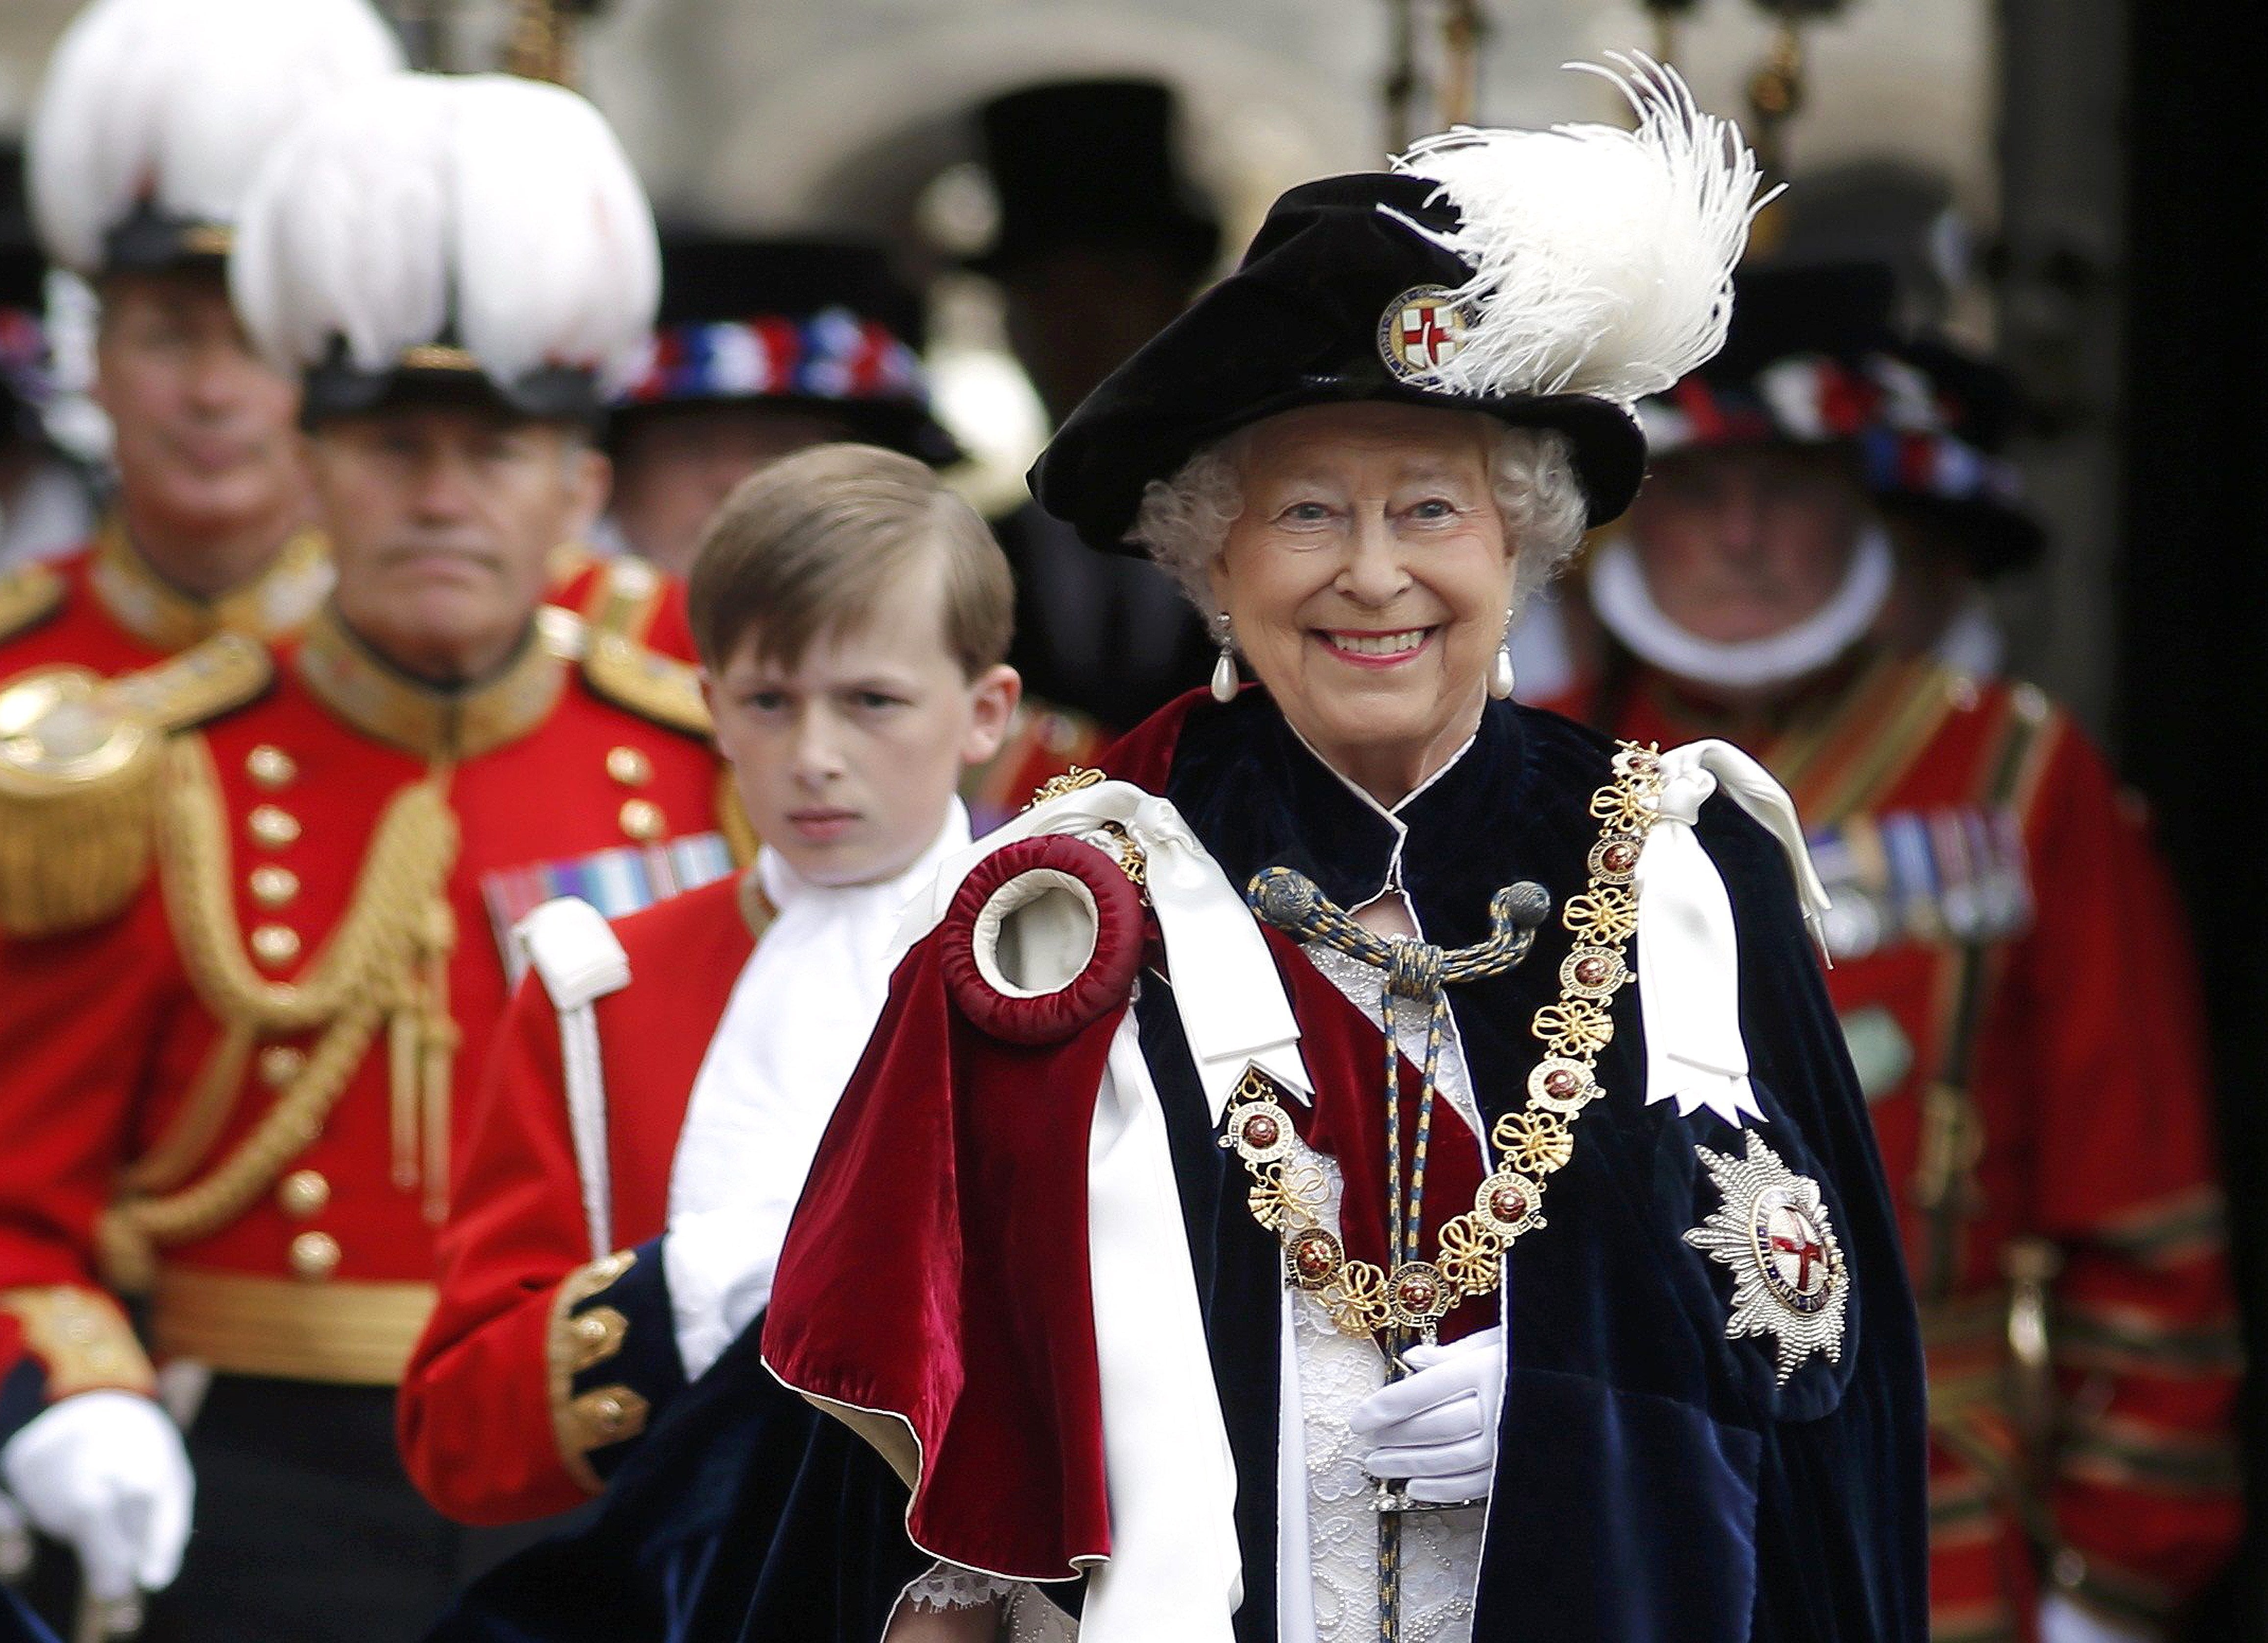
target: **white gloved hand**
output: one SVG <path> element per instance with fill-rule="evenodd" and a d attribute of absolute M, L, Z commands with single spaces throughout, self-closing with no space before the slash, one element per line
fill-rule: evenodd
<path fill-rule="evenodd" d="M 2042 1600 L 2038 1615 L 2039 1643 L 2152 1643 L 2157 1634 L 2110 1621 L 2058 1595 L 2051 1594 Z"/>
<path fill-rule="evenodd" d="M 1506 1374 L 1504 1330 L 1498 1325 L 1446 1345 L 1412 1347 L 1404 1357 L 1413 1372 L 1366 1397 L 1350 1418 L 1351 1431 L 1369 1447 L 1360 1459 L 1364 1469 L 1380 1479 L 1406 1481 L 1405 1492 L 1412 1499 L 1438 1504 L 1481 1499 L 1491 1492 L 1498 1440 L 1499 1417 Z"/>
<path fill-rule="evenodd" d="M 195 1485 L 179 1429 L 153 1400 L 137 1394 L 106 1389 L 75 1394 L 55 1404 L 24 1426 L 0 1450 L 0 1475 L 37 1528 L 75 1548 L 89 1596 L 107 1603 L 128 1601 L 139 1590 L 162 1590 L 178 1573 L 190 1525 Z"/>

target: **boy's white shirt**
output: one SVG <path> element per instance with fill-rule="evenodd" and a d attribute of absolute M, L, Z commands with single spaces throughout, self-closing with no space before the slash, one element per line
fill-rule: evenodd
<path fill-rule="evenodd" d="M 751 869 L 777 913 L 743 968 L 696 1077 L 673 1167 L 662 1258 L 683 1368 L 689 1379 L 703 1372 L 769 1303 L 781 1244 L 820 1140 L 887 1000 L 894 938 L 906 902 L 934 878 L 940 863 L 971 843 L 968 814 L 956 798 L 939 834 L 911 866 L 889 880 L 838 888 L 813 884 L 766 846 Z"/>

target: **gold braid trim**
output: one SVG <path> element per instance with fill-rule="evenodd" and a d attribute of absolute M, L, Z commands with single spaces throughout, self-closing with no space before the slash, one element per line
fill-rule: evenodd
<path fill-rule="evenodd" d="M 121 1185 L 128 1194 L 146 1195 L 178 1187 L 208 1154 L 230 1115 L 241 1086 L 256 1034 L 249 1024 L 229 1023 L 201 1068 L 187 1100 L 155 1144 L 122 1173 Z"/>
<path fill-rule="evenodd" d="M 296 984 L 261 978 L 245 954 L 229 879 L 231 858 L 226 817 L 210 749 L 201 736 L 178 738 L 171 752 L 159 851 L 170 922 L 195 987 L 224 1021 L 250 1024 L 269 1037 L 306 1031 L 338 1018 L 354 1003 L 403 973 L 416 950 L 430 903 L 438 896 L 457 852 L 457 825 L 438 784 L 415 783 L 396 794 L 378 824 L 346 917 Z"/>
<path fill-rule="evenodd" d="M 714 726 L 701 693 L 699 669 L 669 656 L 653 652 L 616 632 L 593 630 L 582 666 L 587 684 L 601 697 L 652 722 L 694 737 L 707 739 Z"/>
<path fill-rule="evenodd" d="M 576 1308 L 621 1279 L 637 1261 L 636 1251 L 624 1250 L 577 1269 L 562 1280 L 555 1293 L 547 1337 L 546 1374 L 556 1444 L 563 1466 L 578 1485 L 595 1496 L 604 1485 L 589 1459 L 590 1451 L 635 1435 L 643 1429 L 647 1411 L 646 1401 L 624 1385 L 608 1386 L 578 1395 L 573 1389 L 573 1376 L 620 1352 L 628 1322 L 618 1310 L 602 1307 L 578 1315 Z"/>
<path fill-rule="evenodd" d="M 89 1389 L 120 1389 L 155 1395 L 155 1374 L 125 1317 L 111 1297 L 72 1285 L 0 1290 L 0 1313 L 14 1316 L 21 1328 L 25 1346 L 43 1366 L 48 1403 Z"/>
<path fill-rule="evenodd" d="M 202 1239 L 237 1219 L 315 1138 L 386 1022 L 394 1023 L 396 1109 L 423 1094 L 426 1124 L 446 1128 L 446 1085 L 455 1035 L 436 982 L 454 934 L 443 893 L 458 847 L 457 826 L 437 779 L 414 784 L 397 793 L 379 822 L 346 917 L 298 984 L 263 981 L 247 961 L 230 886 L 225 815 L 210 750 L 201 736 L 185 735 L 172 746 L 159 845 L 169 920 L 194 987 L 225 1029 L 184 1109 L 150 1157 L 127 1176 L 129 1194 L 103 1214 L 97 1232 L 105 1273 L 118 1288 L 138 1293 L 155 1281 L 157 1248 Z M 199 1183 L 162 1197 L 148 1195 L 185 1177 L 202 1159 L 232 1110 L 252 1041 L 321 1028 L 304 1066 L 234 1152 Z"/>
<path fill-rule="evenodd" d="M 156 1249 L 208 1237 L 236 1219 L 316 1138 L 374 1039 L 386 1008 L 375 999 L 361 1003 L 322 1034 L 302 1072 L 257 1124 L 249 1137 L 212 1172 L 188 1188 L 163 1197 L 126 1197 L 106 1210 L 97 1227 L 97 1241 L 104 1274 L 114 1287 L 129 1293 L 145 1293 L 156 1280 Z"/>

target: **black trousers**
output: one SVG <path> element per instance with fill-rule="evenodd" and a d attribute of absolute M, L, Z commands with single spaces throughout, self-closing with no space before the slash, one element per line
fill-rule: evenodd
<path fill-rule="evenodd" d="M 180 1580 L 150 1601 L 144 1643 L 415 1643 L 460 1587 L 493 1564 L 559 1526 L 559 1520 L 501 1529 L 471 1529 L 446 1520 L 422 1499 L 402 1469 L 394 1439 L 394 1394 L 390 1389 L 349 1388 L 247 1377 L 216 1376 L 187 1438 L 197 1491 L 192 1533 Z"/>

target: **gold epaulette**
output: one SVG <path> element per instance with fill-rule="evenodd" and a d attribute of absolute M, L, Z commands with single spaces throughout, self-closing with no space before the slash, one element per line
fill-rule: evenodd
<path fill-rule="evenodd" d="M 664 593 L 663 576 L 644 559 L 619 556 L 604 561 L 580 614 L 594 633 L 614 633 L 635 643 L 643 643 Z"/>
<path fill-rule="evenodd" d="M 63 579 L 48 566 L 35 563 L 21 565 L 0 574 L 0 640 L 11 638 L 51 615 L 61 605 L 67 591 Z"/>
<path fill-rule="evenodd" d="M 0 933 L 27 939 L 85 928 L 120 911 L 147 877 L 151 860 L 155 799 L 165 738 L 252 700 L 269 685 L 274 666 L 263 646 L 236 635 L 224 633 L 143 672 L 105 682 L 84 667 L 57 667 L 35 670 L 0 689 Z"/>
<path fill-rule="evenodd" d="M 701 693 L 698 670 L 689 664 L 651 650 L 617 632 L 594 628 L 588 631 L 582 661 L 585 675 L 592 689 L 605 699 L 657 723 L 690 735 L 705 737 L 712 732 L 712 722 Z"/>

